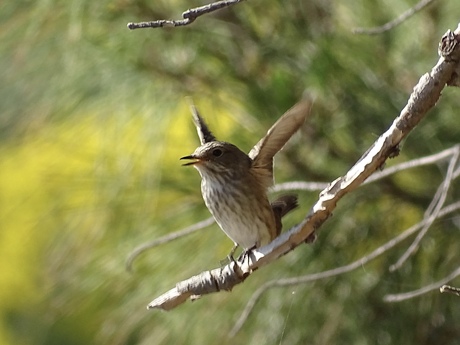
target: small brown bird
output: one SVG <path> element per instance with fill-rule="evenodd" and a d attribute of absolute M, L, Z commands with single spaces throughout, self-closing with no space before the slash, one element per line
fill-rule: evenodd
<path fill-rule="evenodd" d="M 289 110 L 272 126 L 264 137 L 246 154 L 233 144 L 216 140 L 195 107 L 192 105 L 192 115 L 201 143 L 194 153 L 181 159 L 194 160 L 183 165 L 192 165 L 198 170 L 202 178 L 201 189 L 204 202 L 220 227 L 235 244 L 230 255 L 231 257 L 238 245 L 246 251 L 268 244 L 280 234 L 282 226 L 281 221 L 282 217 L 297 206 L 297 197 L 293 195 L 284 195 L 270 203 L 267 194 L 267 189 L 274 184 L 273 169 L 273 157 L 285 144 L 304 122 L 309 112 L 310 106 L 310 101 L 301 101 Z"/>

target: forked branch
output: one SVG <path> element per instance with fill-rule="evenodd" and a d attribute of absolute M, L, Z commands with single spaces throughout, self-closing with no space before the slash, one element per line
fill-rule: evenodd
<path fill-rule="evenodd" d="M 133 23 L 128 23 L 127 25 L 128 29 L 132 30 L 136 29 L 145 28 L 173 27 L 185 26 L 190 24 L 196 20 L 199 16 L 216 11 L 222 8 L 231 6 L 241 2 L 245 0 L 222 0 L 198 7 L 189 9 L 182 13 L 182 20 L 156 20 L 147 22 Z"/>

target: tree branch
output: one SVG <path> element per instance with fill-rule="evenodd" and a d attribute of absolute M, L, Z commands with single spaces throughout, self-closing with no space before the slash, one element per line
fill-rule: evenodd
<path fill-rule="evenodd" d="M 433 223 L 438 217 L 438 215 L 447 197 L 447 193 L 452 182 L 455 177 L 454 174 L 460 153 L 459 146 L 455 146 L 456 150 L 451 159 L 448 168 L 446 176 L 443 182 L 439 187 L 425 214 L 426 224 L 419 233 L 414 241 L 397 262 L 390 267 L 390 271 L 394 271 L 402 267 L 402 266 L 407 259 L 416 252 L 422 239 L 426 234 Z"/>
<path fill-rule="evenodd" d="M 426 225 L 426 219 L 407 229 L 384 244 L 375 249 L 370 253 L 347 265 L 331 269 L 326 271 L 310 274 L 304 276 L 274 280 L 266 282 L 254 292 L 234 326 L 229 335 L 234 336 L 241 328 L 244 324 L 260 298 L 269 289 L 277 287 L 283 287 L 304 284 L 315 281 L 341 275 L 363 267 L 366 264 L 382 255 L 418 231 Z M 440 218 L 457 211 L 460 210 L 460 201 L 444 207 L 437 216 Z"/>
<path fill-rule="evenodd" d="M 304 243 L 306 239 L 330 217 L 338 202 L 344 195 L 356 189 L 373 173 L 382 167 L 386 159 L 394 157 L 399 151 L 399 144 L 437 102 L 446 83 L 451 80 L 460 60 L 460 25 L 454 33 L 449 30 L 442 38 L 439 48 L 440 59 L 430 72 L 422 76 L 412 92 L 407 104 L 387 131 L 379 137 L 373 145 L 349 171 L 345 176 L 337 178 L 324 190 L 320 194 L 319 200 L 311 209 L 303 221 L 278 237 L 270 244 L 252 251 L 238 261 L 234 261 L 223 267 L 204 272 L 187 280 L 180 282 L 172 289 L 154 300 L 148 305 L 148 309 L 157 308 L 165 310 L 169 310 L 183 303 L 189 298 L 194 299 L 198 296 L 224 290 L 231 290 L 235 285 L 244 281 L 248 276 L 261 267 L 288 253 L 296 247 Z"/>
<path fill-rule="evenodd" d="M 216 11 L 222 8 L 228 7 L 241 2 L 245 0 L 222 0 L 202 6 L 186 10 L 182 15 L 183 19 L 179 20 L 157 20 L 148 22 L 132 23 L 127 24 L 128 29 L 132 30 L 142 28 L 174 27 L 185 26 L 190 24 L 196 20 L 199 16 Z"/>
<path fill-rule="evenodd" d="M 362 185 L 366 185 L 373 182 L 380 180 L 391 175 L 407 169 L 428 165 L 440 162 L 448 159 L 452 159 L 452 155 L 460 149 L 457 145 L 432 155 L 411 160 L 411 161 L 401 163 L 385 169 L 385 170 L 376 172 L 365 181 Z M 272 187 L 271 191 L 276 192 L 297 190 L 308 191 L 319 191 L 328 187 L 328 183 L 318 182 L 292 181 L 291 182 L 279 183 Z"/>
<path fill-rule="evenodd" d="M 146 243 L 141 244 L 132 251 L 128 257 L 126 261 L 126 269 L 130 272 L 132 269 L 132 265 L 135 259 L 144 252 L 150 249 L 163 244 L 191 234 L 195 232 L 213 224 L 214 220 L 213 216 L 206 219 L 182 229 L 171 233 Z"/>
<path fill-rule="evenodd" d="M 358 34 L 376 35 L 390 30 L 399 25 L 419 11 L 435 0 L 422 0 L 414 6 L 410 8 L 404 12 L 399 16 L 393 20 L 381 26 L 376 27 L 372 28 L 356 28 L 352 30 L 353 33 Z"/>
<path fill-rule="evenodd" d="M 448 285 L 443 285 L 442 287 L 441 285 L 440 292 L 443 293 L 448 292 L 454 294 L 458 296 L 460 296 L 460 288 L 453 287 Z"/>
<path fill-rule="evenodd" d="M 416 297 L 439 288 L 442 285 L 452 280 L 460 275 L 460 268 L 458 268 L 446 277 L 441 280 L 414 291 L 404 293 L 400 294 L 396 294 L 386 295 L 384 299 L 387 302 L 400 302 L 412 298 Z"/>

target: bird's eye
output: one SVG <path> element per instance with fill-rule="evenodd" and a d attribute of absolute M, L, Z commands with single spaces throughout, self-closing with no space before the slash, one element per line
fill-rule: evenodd
<path fill-rule="evenodd" d="M 214 149 L 212 152 L 213 156 L 218 157 L 219 157 L 223 154 L 222 150 L 218 149 Z"/>

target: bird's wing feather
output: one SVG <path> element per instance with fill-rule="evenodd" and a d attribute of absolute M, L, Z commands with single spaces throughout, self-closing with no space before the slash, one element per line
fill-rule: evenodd
<path fill-rule="evenodd" d="M 263 176 L 267 187 L 273 184 L 273 158 L 276 153 L 283 148 L 283 147 L 289 139 L 300 127 L 304 122 L 309 112 L 311 105 L 311 101 L 307 100 L 302 100 L 286 111 L 280 119 L 269 129 L 267 133 L 252 149 L 248 155 L 253 161 L 252 167 L 256 170 L 259 176 Z"/>

